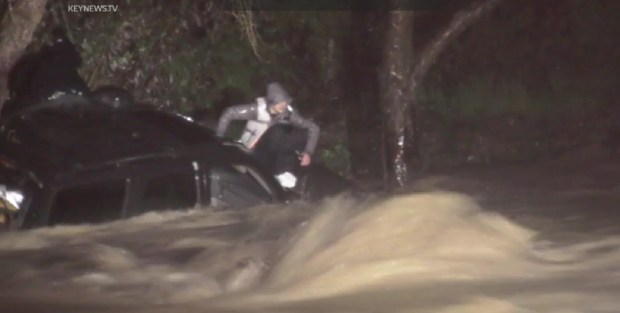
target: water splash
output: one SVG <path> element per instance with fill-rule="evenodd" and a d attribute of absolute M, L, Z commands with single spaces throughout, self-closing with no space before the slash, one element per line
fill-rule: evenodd
<path fill-rule="evenodd" d="M 1 282 L 5 304 L 10 306 L 16 299 L 37 300 L 48 309 L 69 305 L 104 311 L 187 312 L 233 311 L 350 312 L 614 312 L 615 296 L 620 288 L 620 237 L 613 236 L 600 240 L 560 246 L 540 239 L 538 234 L 498 214 L 483 210 L 470 198 L 457 193 L 430 192 L 363 201 L 345 197 L 333 198 L 318 206 L 301 203 L 286 206 L 268 206 L 233 212 L 203 210 L 169 213 L 152 213 L 130 220 L 101 225 L 63 226 L 0 236 Z"/>

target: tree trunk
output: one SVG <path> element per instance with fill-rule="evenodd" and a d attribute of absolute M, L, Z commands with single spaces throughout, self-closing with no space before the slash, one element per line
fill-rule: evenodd
<path fill-rule="evenodd" d="M 406 183 L 408 175 L 407 164 L 411 151 L 419 151 L 413 140 L 417 134 L 416 130 L 417 94 L 417 88 L 431 66 L 436 60 L 441 51 L 464 30 L 485 13 L 495 7 L 502 0 L 485 0 L 474 5 L 468 10 L 456 14 L 450 24 L 422 52 L 415 67 L 411 70 L 412 66 L 410 61 L 411 53 L 413 12 L 395 11 L 390 12 L 385 55 L 384 57 L 383 76 L 381 80 L 382 107 L 384 111 L 386 160 L 389 168 L 386 178 L 387 186 L 401 186 Z"/>
<path fill-rule="evenodd" d="M 2 103 L 9 97 L 7 83 L 9 73 L 12 67 L 22 55 L 25 49 L 31 41 L 34 31 L 41 20 L 45 11 L 47 0 L 9 0 L 7 10 L 0 22 L 0 110 Z"/>
<path fill-rule="evenodd" d="M 405 184 L 407 180 L 406 140 L 406 129 L 410 115 L 405 113 L 409 107 L 407 103 L 408 99 L 406 94 L 411 64 L 413 15 L 413 11 L 391 11 L 389 15 L 386 38 L 384 61 L 382 68 L 382 79 L 380 79 L 382 107 L 384 115 L 384 138 L 386 162 L 388 163 L 388 172 L 384 180 L 386 187 L 401 186 Z"/>

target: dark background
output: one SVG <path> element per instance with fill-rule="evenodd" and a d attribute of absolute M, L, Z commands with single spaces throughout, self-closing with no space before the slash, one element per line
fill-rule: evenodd
<path fill-rule="evenodd" d="M 64 26 L 85 60 L 80 72 L 92 88 L 106 84 L 115 84 L 128 88 L 140 101 L 182 112 L 200 111 L 215 118 L 227 106 L 249 102 L 263 94 L 267 81 L 281 81 L 295 98 L 294 104 L 305 115 L 314 118 L 323 129 L 317 158 L 340 173 L 358 178 L 379 176 L 384 169 L 382 158 L 382 121 L 379 73 L 384 55 L 388 10 L 371 10 L 367 7 L 330 7 L 321 1 L 318 12 L 300 2 L 298 7 L 272 7 L 273 11 L 261 10 L 241 11 L 249 2 L 133 0 L 76 2 L 59 0 L 50 2 L 27 51 L 35 50 L 48 40 L 53 26 Z M 611 0 L 505 0 L 475 21 L 446 46 L 430 69 L 419 89 L 416 115 L 417 149 L 409 158 L 414 173 L 443 169 L 466 164 L 510 164 L 574 156 L 613 155 L 620 138 L 616 120 L 619 113 L 617 85 L 619 78 L 617 39 L 620 34 L 620 2 Z M 478 1 L 443 1 L 435 7 L 414 3 L 414 14 L 412 62 L 416 62 L 422 52 L 460 12 Z M 74 13 L 66 11 L 69 4 L 118 4 L 117 13 Z M 6 19 L 7 1 L 0 4 L 0 14 Z"/>

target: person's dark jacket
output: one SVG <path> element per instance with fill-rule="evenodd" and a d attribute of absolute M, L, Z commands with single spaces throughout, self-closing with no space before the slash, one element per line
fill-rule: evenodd
<path fill-rule="evenodd" d="M 78 70 L 82 61 L 80 54 L 75 46 L 63 32 L 55 29 L 52 43 L 44 46 L 34 53 L 30 53 L 22 56 L 9 73 L 8 82 L 10 98 L 2 108 L 2 115 L 7 114 L 37 103 L 55 95 L 66 94 L 75 94 L 82 95 L 88 93 L 88 86 L 79 74 Z"/>

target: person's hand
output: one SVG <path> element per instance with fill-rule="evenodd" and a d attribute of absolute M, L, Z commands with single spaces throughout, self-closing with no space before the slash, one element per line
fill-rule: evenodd
<path fill-rule="evenodd" d="M 309 154 L 304 152 L 305 153 L 301 153 L 299 158 L 301 162 L 300 163 L 301 166 L 308 166 L 311 162 L 311 158 Z"/>

